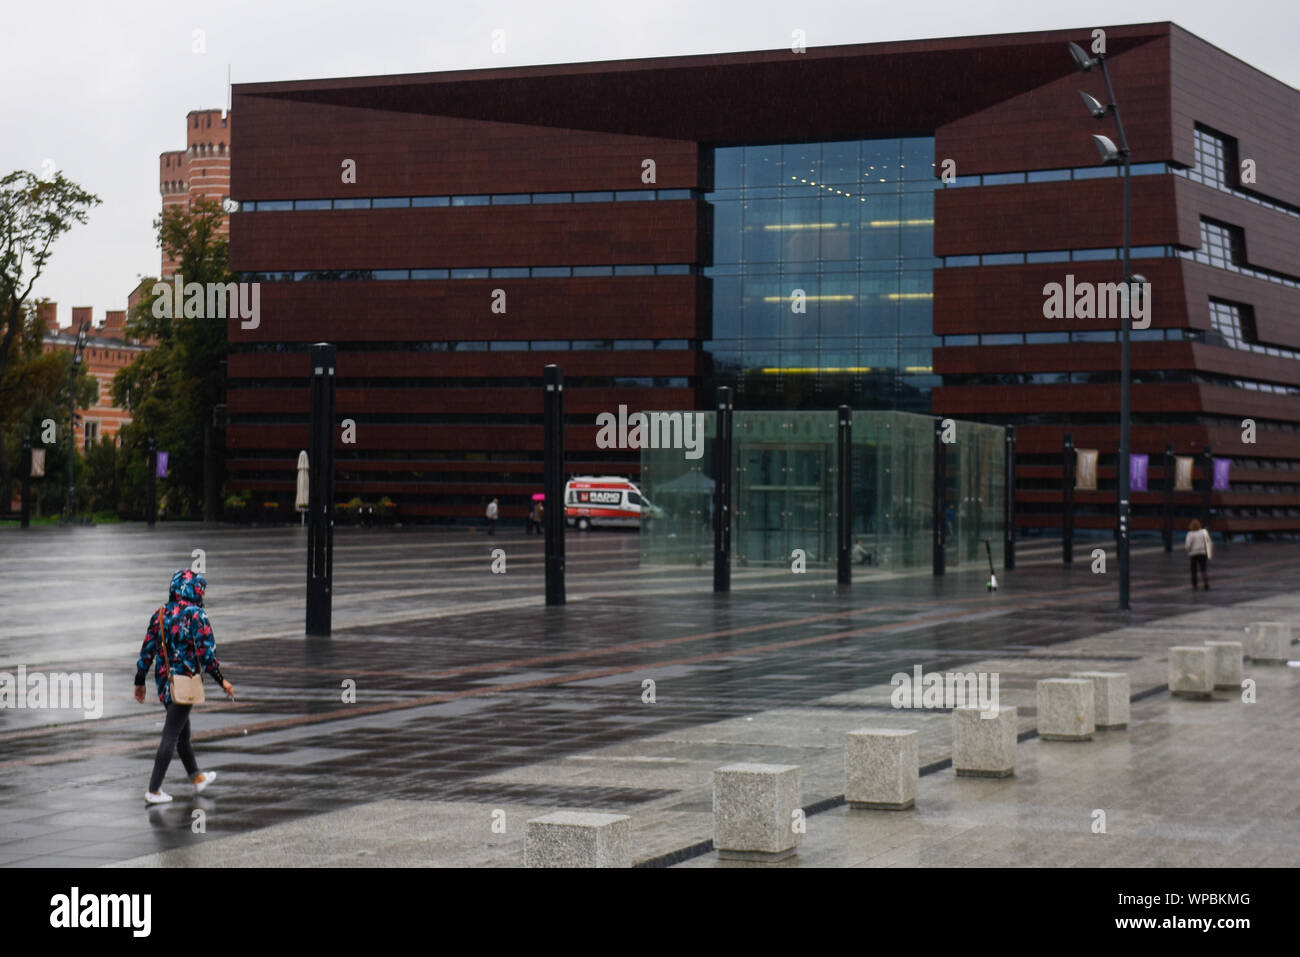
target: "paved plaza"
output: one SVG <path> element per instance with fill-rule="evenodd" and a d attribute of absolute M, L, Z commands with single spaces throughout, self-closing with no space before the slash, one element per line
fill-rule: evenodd
<path fill-rule="evenodd" d="M 738 761 L 800 765 L 808 827 L 796 856 L 774 866 L 1263 866 L 1300 864 L 1299 668 L 1246 664 L 1257 700 L 1224 690 L 1208 702 L 1174 698 L 1167 691 L 1169 646 L 1238 637 L 1251 620 L 1300 621 L 1300 551 L 1294 543 L 1235 545 L 1216 552 L 1212 592 L 1190 591 L 1185 558 L 1144 541 L 1134 551 L 1133 612 L 1116 611 L 1114 574 L 1092 575 L 1084 539 L 1072 569 L 1061 568 L 1058 541 L 1021 546 L 1019 567 L 986 592 L 987 566 L 963 565 L 936 580 L 928 572 L 860 574 L 844 589 L 825 570 L 735 569 L 731 595 L 713 596 L 709 567 L 642 568 L 634 533 L 569 535 L 567 606 L 543 607 L 541 539 L 516 530 L 338 529 L 331 639 L 303 638 L 305 534 L 302 529 L 130 525 L 0 532 L 0 670 L 103 672 L 106 702 L 97 721 L 72 711 L 0 710 L 0 866 L 337 866 L 344 865 L 523 866 L 526 820 L 562 808 L 630 814 L 634 863 L 682 866 L 773 866 L 723 861 L 711 849 L 711 770 Z M 161 707 L 131 700 L 138 644 L 173 570 L 189 565 L 202 548 L 219 657 L 239 696 L 229 703 L 214 690 L 192 718 L 199 765 L 222 773 L 212 789 L 195 797 L 176 760 L 165 785 L 177 801 L 147 810 L 142 799 L 161 725 Z M 1002 702 L 1020 708 L 1016 776 L 998 781 L 954 776 L 948 711 L 892 709 L 890 675 L 914 668 L 1000 672 Z M 864 813 L 843 806 L 843 734 L 863 726 L 918 729 L 922 775 L 914 811 Z M 1131 727 L 1080 743 L 1036 738 L 1035 681 L 1081 670 L 1127 671 L 1133 694 Z M 506 574 L 492 574 L 493 548 L 506 551 Z M 1106 833 L 1093 833 L 1096 810 L 1105 811 Z"/>

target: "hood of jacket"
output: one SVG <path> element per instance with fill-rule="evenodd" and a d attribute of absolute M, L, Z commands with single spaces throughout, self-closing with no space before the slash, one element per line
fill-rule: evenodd
<path fill-rule="evenodd" d="M 206 580 L 204 576 L 189 569 L 176 571 L 172 578 L 169 593 L 169 602 L 185 601 L 202 607 L 206 585 Z"/>

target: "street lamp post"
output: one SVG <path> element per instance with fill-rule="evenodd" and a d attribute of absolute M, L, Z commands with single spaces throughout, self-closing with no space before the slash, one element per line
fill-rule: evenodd
<path fill-rule="evenodd" d="M 68 510 L 67 521 L 71 524 L 75 519 L 75 453 L 76 385 L 77 373 L 82 361 L 82 357 L 91 324 L 88 320 L 83 320 L 78 330 L 70 369 L 69 388 L 69 409 L 70 413 L 68 433 L 69 452 L 68 457 Z"/>
<path fill-rule="evenodd" d="M 1130 151 L 1106 65 L 1104 52 L 1091 57 L 1078 44 L 1070 42 L 1067 47 L 1081 71 L 1089 73 L 1096 65 L 1101 67 L 1109 104 L 1104 106 L 1088 94 L 1080 91 L 1082 99 L 1094 118 L 1100 119 L 1109 114 L 1114 116 L 1119 143 L 1118 147 L 1106 136 L 1094 134 L 1093 138 L 1104 163 L 1123 162 L 1123 279 L 1127 297 L 1131 300 L 1133 291 L 1130 263 L 1130 227 L 1131 219 L 1130 178 L 1131 166 Z M 1130 316 L 1123 316 L 1121 323 L 1121 395 L 1119 460 L 1117 464 L 1117 550 L 1119 577 L 1119 609 L 1130 609 L 1130 417 Z"/>

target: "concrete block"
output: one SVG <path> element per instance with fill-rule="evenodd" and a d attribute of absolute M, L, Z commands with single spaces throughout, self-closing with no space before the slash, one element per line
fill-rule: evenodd
<path fill-rule="evenodd" d="M 1126 673 L 1085 671 L 1071 673 L 1071 678 L 1092 680 L 1094 687 L 1094 710 L 1096 729 L 1126 729 L 1130 719 L 1130 676 Z"/>
<path fill-rule="evenodd" d="M 793 854 L 801 836 L 795 828 L 796 813 L 802 806 L 802 771 L 798 766 L 739 763 L 716 769 L 713 774 L 714 846 L 722 859 L 773 861 L 781 860 Z"/>
<path fill-rule="evenodd" d="M 848 733 L 845 740 L 844 761 L 846 801 L 851 808 L 901 810 L 913 807 L 918 788 L 919 772 L 919 733 L 914 730 L 896 730 L 863 728 Z"/>
<path fill-rule="evenodd" d="M 952 712 L 953 742 L 953 765 L 957 776 L 1006 777 L 1014 774 L 1017 733 L 1018 709 L 1014 706 L 1000 706 L 994 718 L 985 718 L 983 710 L 977 707 L 954 708 Z"/>
<path fill-rule="evenodd" d="M 629 867 L 630 829 L 630 816 L 594 812 L 558 811 L 528 821 L 526 835 L 526 866 L 532 868 L 557 867 L 564 868 Z"/>
<path fill-rule="evenodd" d="M 1169 648 L 1169 686 L 1172 694 L 1180 696 L 1206 699 L 1210 698 L 1213 687 L 1212 654 L 1210 648 L 1203 646 L 1177 646 Z"/>
<path fill-rule="evenodd" d="M 1094 686 L 1091 680 L 1072 678 L 1041 679 L 1037 683 L 1037 715 L 1039 736 L 1041 740 L 1078 741 L 1090 740 L 1095 732 L 1095 721 Z"/>
<path fill-rule="evenodd" d="M 1244 646 L 1242 642 L 1234 641 L 1207 641 L 1206 645 L 1211 651 L 1212 685 L 1217 689 L 1239 689 L 1243 678 L 1243 662 Z"/>
<path fill-rule="evenodd" d="M 1253 663 L 1274 664 L 1286 664 L 1290 653 L 1291 627 L 1285 622 L 1253 622 L 1247 626 L 1247 636 L 1246 651 Z"/>

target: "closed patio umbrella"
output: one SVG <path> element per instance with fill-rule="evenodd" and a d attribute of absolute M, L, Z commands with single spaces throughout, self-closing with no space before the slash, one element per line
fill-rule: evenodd
<path fill-rule="evenodd" d="M 297 485 L 295 507 L 302 515 L 302 522 L 304 525 L 306 512 L 309 507 L 310 492 L 309 479 L 309 460 L 306 450 L 300 452 L 297 465 Z"/>

